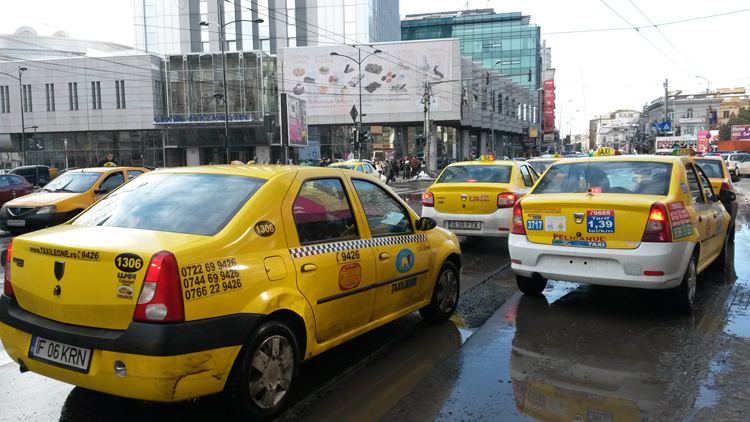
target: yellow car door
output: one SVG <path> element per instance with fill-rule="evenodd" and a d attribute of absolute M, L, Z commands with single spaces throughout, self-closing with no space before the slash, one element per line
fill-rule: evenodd
<path fill-rule="evenodd" d="M 710 239 L 715 232 L 715 227 L 711 225 L 714 212 L 711 205 L 707 200 L 697 172 L 692 163 L 685 163 L 685 168 L 687 176 L 687 184 L 690 195 L 692 199 L 692 207 L 695 213 L 697 221 L 693 221 L 695 227 L 697 231 L 697 236 L 700 243 L 700 255 L 698 261 L 698 265 L 699 271 L 704 267 L 708 259 L 716 253 Z"/>
<path fill-rule="evenodd" d="M 703 188 L 705 199 L 710 208 L 708 218 L 707 228 L 706 229 L 708 237 L 706 241 L 711 251 L 709 256 L 714 256 L 720 253 L 724 244 L 724 239 L 729 223 L 729 218 L 726 217 L 726 211 L 723 205 L 718 200 L 718 196 L 714 190 L 711 183 L 704 170 L 698 166 L 694 166 L 697 172 Z"/>
<path fill-rule="evenodd" d="M 286 235 L 297 276 L 297 287 L 312 306 L 316 328 L 316 339 L 320 343 L 330 340 L 365 325 L 370 321 L 375 295 L 376 272 L 372 247 L 367 247 L 362 228 L 357 220 L 357 214 L 352 206 L 352 193 L 347 190 L 342 171 L 331 172 L 330 168 L 312 172 L 307 171 L 298 175 L 288 192 L 283 205 Z"/>
<path fill-rule="evenodd" d="M 368 230 L 374 245 L 377 280 L 375 303 L 372 316 L 373 322 L 421 302 L 427 295 L 428 290 L 435 284 L 427 278 L 431 263 L 431 253 L 428 237 L 424 234 L 416 234 L 414 227 L 414 220 L 409 210 L 389 192 L 374 181 L 352 177 L 351 182 L 367 222 L 364 229 Z"/>

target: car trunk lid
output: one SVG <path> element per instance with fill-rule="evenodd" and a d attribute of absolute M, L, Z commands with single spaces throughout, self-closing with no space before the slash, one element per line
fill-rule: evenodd
<path fill-rule="evenodd" d="M 506 192 L 510 192 L 509 185 L 505 184 L 491 183 L 476 183 L 467 182 L 463 183 L 443 183 L 434 185 L 428 189 L 433 193 L 435 210 L 442 213 L 459 214 L 491 214 L 497 210 L 497 198 L 499 194 Z"/>

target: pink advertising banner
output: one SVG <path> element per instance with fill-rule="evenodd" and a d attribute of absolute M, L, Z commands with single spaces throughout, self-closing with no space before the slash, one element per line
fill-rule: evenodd
<path fill-rule="evenodd" d="M 750 124 L 735 124 L 731 126 L 731 141 L 746 140 L 750 140 Z"/>

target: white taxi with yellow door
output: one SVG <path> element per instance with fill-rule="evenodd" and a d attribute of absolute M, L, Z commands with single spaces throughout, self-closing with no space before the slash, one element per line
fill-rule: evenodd
<path fill-rule="evenodd" d="M 539 176 L 532 166 L 522 161 L 496 160 L 491 156 L 482 156 L 480 160 L 454 163 L 445 168 L 435 182 L 422 195 L 422 216 L 435 219 L 438 225 L 459 235 L 472 236 L 507 237 L 509 233 L 513 206 L 521 198 L 534 186 Z"/>
<path fill-rule="evenodd" d="M 9 356 L 24 370 L 32 371 L 67 383 L 102 392 L 137 399 L 172 402 L 224 391 L 239 414 L 267 418 L 280 411 L 296 383 L 300 362 L 417 309 L 429 321 L 444 321 L 455 312 L 459 295 L 460 251 L 456 236 L 415 213 L 378 180 L 353 171 L 318 167 L 225 165 L 160 170 L 144 174 L 116 190 L 66 224 L 17 237 L 8 245 L 3 293 L 0 297 L 0 338 Z"/>
<path fill-rule="evenodd" d="M 509 243 L 511 263 L 520 290 L 528 294 L 539 294 L 545 289 L 548 279 L 593 284 L 651 289 L 672 289 L 676 304 L 684 311 L 692 310 L 695 295 L 697 274 L 713 263 L 722 270 L 727 265 L 728 231 L 732 230 L 730 216 L 720 201 L 732 198 L 718 198 L 706 174 L 691 156 L 605 156 L 608 149 L 596 152 L 601 156 L 564 160 L 551 166 L 527 197 L 517 203 L 513 211 L 513 221 Z M 733 192 L 725 189 L 720 195 L 733 196 Z"/>

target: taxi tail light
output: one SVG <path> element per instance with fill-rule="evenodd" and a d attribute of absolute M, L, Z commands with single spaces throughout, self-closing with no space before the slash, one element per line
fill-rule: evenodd
<path fill-rule="evenodd" d="M 434 195 L 430 192 L 424 192 L 422 196 L 422 202 L 423 206 L 430 207 L 434 207 Z"/>
<path fill-rule="evenodd" d="M 642 238 L 642 242 L 671 242 L 671 229 L 667 210 L 664 204 L 658 203 L 654 203 L 651 207 L 649 214 L 649 218 Z"/>
<path fill-rule="evenodd" d="M 503 193 L 498 195 L 497 200 L 497 208 L 509 208 L 513 207 L 520 196 L 516 193 Z"/>
<path fill-rule="evenodd" d="M 184 322 L 184 306 L 182 298 L 182 292 L 177 263 L 173 253 L 163 251 L 155 254 L 150 261 L 139 296 L 133 317 L 133 321 L 150 322 Z"/>
<path fill-rule="evenodd" d="M 720 191 L 730 190 L 729 185 L 727 182 L 722 182 L 722 183 L 720 187 Z"/>
<path fill-rule="evenodd" d="M 511 234 L 526 235 L 526 231 L 523 222 L 523 217 L 522 210 L 520 202 L 516 202 L 513 210 L 512 223 Z"/>
<path fill-rule="evenodd" d="M 14 297 L 15 295 L 11 282 L 10 276 L 11 270 L 12 241 L 10 239 L 8 246 L 6 260 L 5 264 L 4 287 L 4 294 L 10 297 Z"/>

